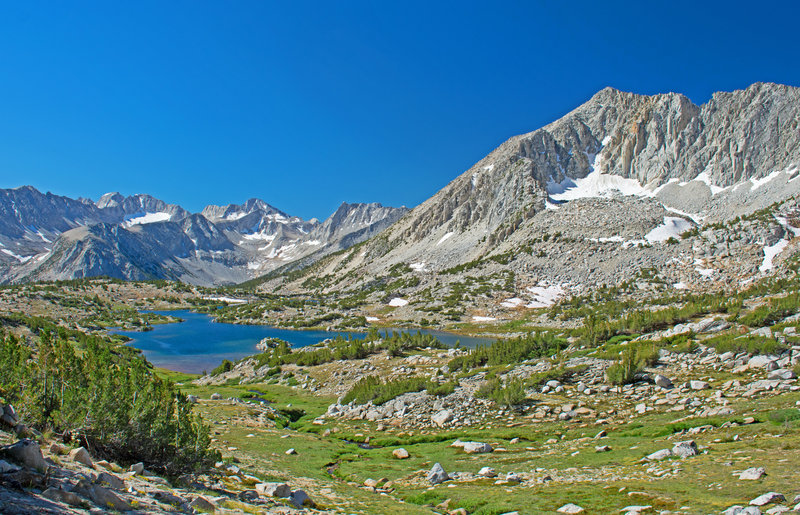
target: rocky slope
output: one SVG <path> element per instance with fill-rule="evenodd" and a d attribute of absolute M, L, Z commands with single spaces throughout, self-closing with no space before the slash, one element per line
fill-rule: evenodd
<path fill-rule="evenodd" d="M 137 280 L 164 278 L 204 285 L 230 284 L 244 281 L 287 263 L 303 258 L 311 260 L 361 241 L 387 226 L 405 213 L 405 208 L 385 208 L 377 204 L 344 204 L 324 224 L 315 219 L 308 221 L 287 215 L 259 199 L 250 199 L 244 205 L 208 206 L 199 214 L 192 214 L 182 208 L 147 195 L 122 196 L 118 193 L 105 194 L 97 203 L 41 193 L 30 186 L 11 190 L 0 190 L 0 269 L 4 281 L 68 279 L 101 275 Z"/>
<path fill-rule="evenodd" d="M 274 279 L 267 287 L 281 286 L 288 291 L 298 291 L 309 277 L 324 278 L 329 292 L 379 283 L 399 267 L 406 267 L 417 286 L 397 293 L 408 295 L 473 275 L 486 277 L 513 271 L 514 284 L 505 290 L 514 299 L 530 295 L 530 288 L 588 289 L 601 284 L 620 284 L 654 268 L 663 282 L 680 288 L 737 283 L 771 268 L 772 247 L 781 242 L 783 251 L 795 234 L 790 222 L 797 205 L 790 201 L 767 217 L 755 214 L 800 193 L 798 174 L 800 162 L 800 88 L 758 82 L 745 90 L 715 94 L 709 102 L 699 107 L 679 93 L 643 96 L 607 88 L 564 117 L 536 131 L 511 138 L 385 232 L 359 248 L 319 263 L 293 284 Z M 461 265 L 467 268 L 450 275 L 441 274 Z"/>

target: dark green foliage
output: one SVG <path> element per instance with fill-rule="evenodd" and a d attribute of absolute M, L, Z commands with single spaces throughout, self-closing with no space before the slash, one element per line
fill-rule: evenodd
<path fill-rule="evenodd" d="M 453 392 L 458 384 L 451 382 L 440 384 L 423 377 L 413 377 L 386 381 L 377 376 L 365 376 L 357 382 L 347 393 L 342 400 L 344 404 L 354 401 L 358 404 L 363 404 L 371 401 L 376 405 L 380 405 L 408 392 L 415 392 L 425 390 L 431 395 L 443 396 Z"/>
<path fill-rule="evenodd" d="M 738 321 L 743 324 L 753 327 L 760 327 L 772 325 L 786 317 L 797 313 L 800 308 L 800 293 L 796 292 L 786 296 L 770 299 L 768 303 L 738 317 Z"/>
<path fill-rule="evenodd" d="M 566 348 L 567 344 L 565 340 L 558 338 L 547 332 L 540 333 L 530 333 L 526 336 L 513 339 L 498 340 L 489 346 L 481 344 L 466 355 L 453 358 L 448 365 L 451 371 L 461 370 L 465 371 L 487 365 L 491 366 L 518 363 L 526 360 L 553 355 Z"/>
<path fill-rule="evenodd" d="M 216 375 L 228 372 L 232 370 L 235 364 L 229 360 L 224 359 L 221 364 L 212 370 L 211 375 Z"/>
<path fill-rule="evenodd" d="M 638 345 L 631 344 L 628 348 L 623 351 L 619 362 L 608 368 L 606 372 L 606 377 L 609 382 L 616 385 L 628 384 L 634 382 L 635 375 L 643 370 L 644 366 L 650 366 L 656 363 L 658 359 L 658 346 L 651 342 L 638 342 Z"/>
<path fill-rule="evenodd" d="M 83 353 L 77 353 L 71 343 L 44 330 L 36 342 L 35 350 L 11 335 L 4 337 L 0 343 L 0 366 L 4 372 L 0 384 L 0 394 L 6 401 L 13 402 L 26 423 L 41 430 L 50 429 L 60 433 L 68 431 L 97 455 L 125 463 L 141 461 L 150 469 L 174 475 L 204 467 L 218 458 L 217 453 L 210 451 L 208 429 L 199 418 L 191 414 L 191 405 L 172 383 L 158 379 L 145 359 L 96 339 L 87 338 Z"/>
<path fill-rule="evenodd" d="M 753 354 L 773 354 L 785 349 L 786 345 L 780 343 L 774 339 L 762 336 L 748 335 L 739 336 L 731 333 L 724 333 L 706 340 L 703 343 L 716 349 L 718 353 L 731 352 L 747 352 Z"/>
<path fill-rule="evenodd" d="M 508 406 L 515 406 L 523 403 L 526 397 L 525 392 L 525 385 L 523 381 L 517 378 L 510 379 L 503 384 L 499 378 L 492 378 L 477 390 L 476 396 L 482 398 L 490 399 L 501 405 Z"/>
<path fill-rule="evenodd" d="M 768 420 L 776 424 L 782 424 L 798 420 L 800 420 L 800 409 L 790 408 L 788 409 L 783 409 L 775 410 L 771 412 L 767 415 Z"/>

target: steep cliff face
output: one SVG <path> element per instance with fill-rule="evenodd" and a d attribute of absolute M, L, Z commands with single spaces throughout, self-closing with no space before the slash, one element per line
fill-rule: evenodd
<path fill-rule="evenodd" d="M 645 96 L 606 88 L 561 119 L 530 133 L 511 138 L 353 255 L 324 262 L 315 274 L 370 281 L 398 263 L 416 264 L 417 268 L 436 272 L 504 250 L 513 254 L 512 242 L 519 246 L 538 239 L 544 233 L 574 232 L 587 241 L 630 234 L 631 239 L 655 245 L 644 236 L 664 223 L 665 215 L 681 218 L 673 225 L 687 230 L 699 222 L 724 221 L 759 210 L 800 192 L 800 181 L 796 181 L 800 159 L 800 88 L 759 82 L 744 90 L 715 94 L 709 102 L 699 107 L 679 93 Z M 591 227 L 583 227 L 582 219 L 593 219 Z M 572 250 L 577 253 L 587 250 L 578 245 Z M 578 216 L 559 216 L 577 210 Z M 650 258 L 637 256 L 637 263 Z M 599 199 L 617 199 L 611 204 Z M 567 203 L 577 203 L 565 211 Z M 536 265 L 525 266 L 535 271 Z"/>

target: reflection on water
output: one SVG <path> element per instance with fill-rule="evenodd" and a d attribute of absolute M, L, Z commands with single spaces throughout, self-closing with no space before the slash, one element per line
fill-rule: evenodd
<path fill-rule="evenodd" d="M 152 331 L 142 332 L 116 331 L 133 339 L 128 345 L 141 349 L 148 360 L 156 366 L 183 372 L 196 373 L 213 370 L 224 359 L 235 361 L 249 355 L 257 353 L 255 346 L 262 338 L 273 337 L 283 339 L 296 348 L 314 344 L 337 335 L 359 337 L 366 333 L 356 332 L 335 332 L 282 329 L 265 326 L 216 323 L 209 315 L 185 311 L 160 311 L 156 313 L 177 316 L 185 321 L 181 323 L 154 325 Z M 419 330 L 424 333 L 434 335 L 447 345 L 454 346 L 458 340 L 462 346 L 472 347 L 480 343 L 489 343 L 491 339 L 460 336 L 455 334 L 431 330 Z M 414 329 L 395 331 L 418 332 Z"/>

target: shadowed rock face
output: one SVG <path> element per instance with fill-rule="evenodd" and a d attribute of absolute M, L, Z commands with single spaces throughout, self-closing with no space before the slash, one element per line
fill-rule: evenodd
<path fill-rule="evenodd" d="M 0 268 L 4 281 L 69 279 L 102 275 L 134 280 L 165 278 L 206 285 L 240 282 L 301 258 L 313 259 L 361 241 L 385 227 L 407 211 L 373 204 L 342 205 L 335 215 L 322 224 L 316 220 L 305 221 L 297 217 L 291 217 L 258 199 L 252 199 L 241 205 L 207 206 L 201 214 L 191 214 L 179 206 L 169 204 L 147 195 L 124 197 L 117 193 L 106 194 L 96 203 L 41 193 L 30 186 L 11 190 L 0 190 L 0 251 Z"/>
<path fill-rule="evenodd" d="M 511 138 L 361 249 L 357 256 L 345 255 L 317 273 L 344 276 L 352 271 L 367 280 L 382 275 L 395 263 L 426 263 L 425 270 L 436 271 L 504 250 L 519 255 L 519 250 L 546 233 L 570 233 L 581 241 L 626 235 L 626 240 L 641 240 L 669 216 L 685 218 L 685 224 L 726 220 L 753 212 L 800 193 L 800 181 L 795 181 L 800 163 L 800 89 L 782 85 L 757 83 L 744 90 L 714 94 L 710 101 L 700 107 L 678 93 L 644 96 L 606 88 L 564 117 L 534 132 Z M 676 256 L 661 254 L 652 257 L 641 253 L 633 260 L 641 265 L 652 258 L 661 264 Z M 585 245 L 575 244 L 573 255 L 593 255 Z M 573 262 L 563 264 L 565 269 L 600 266 Z M 536 275 L 553 279 L 562 274 L 551 271 Z M 623 270 L 629 263 L 621 261 L 613 266 Z"/>

